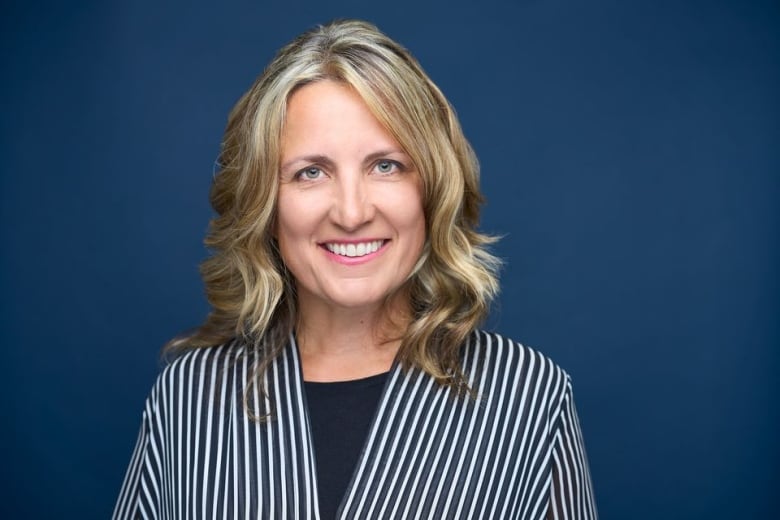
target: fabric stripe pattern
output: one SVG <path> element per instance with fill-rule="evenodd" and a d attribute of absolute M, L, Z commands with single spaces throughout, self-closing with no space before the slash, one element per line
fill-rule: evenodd
<path fill-rule="evenodd" d="M 585 451 L 568 375 L 540 353 L 495 334 L 476 330 L 463 349 L 462 367 L 478 397 L 460 396 L 438 385 L 425 372 L 393 366 L 339 512 L 340 519 L 597 519 L 597 514 Z M 258 403 L 257 385 L 246 386 L 254 368 L 251 352 L 237 342 L 184 354 L 164 369 L 147 398 L 137 441 L 114 512 L 114 519 L 245 519 L 270 518 L 318 519 L 317 477 L 314 451 L 311 441 L 301 367 L 293 337 L 288 346 L 263 376 L 273 417 L 265 422 L 253 421 L 246 412 L 245 399 L 249 387 L 248 403 Z"/>

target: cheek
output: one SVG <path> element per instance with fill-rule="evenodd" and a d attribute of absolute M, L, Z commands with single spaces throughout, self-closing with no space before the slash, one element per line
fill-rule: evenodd
<path fill-rule="evenodd" d="M 395 226 L 401 234 L 405 238 L 408 260 L 415 262 L 423 250 L 427 235 L 426 219 L 419 193 L 411 190 L 406 192 L 402 198 L 396 199 L 396 203 L 394 206 Z"/>
<path fill-rule="evenodd" d="M 311 214 L 305 210 L 305 206 L 300 199 L 293 194 L 287 194 L 280 190 L 279 198 L 277 202 L 275 223 L 274 228 L 274 235 L 279 243 L 282 254 L 290 247 L 294 247 L 295 243 L 305 236 L 310 227 L 307 217 Z"/>
<path fill-rule="evenodd" d="M 400 191 L 396 200 L 396 205 L 399 222 L 408 230 L 417 234 L 422 234 L 424 238 L 426 227 L 421 190 L 416 186 L 409 186 L 408 189 Z"/>

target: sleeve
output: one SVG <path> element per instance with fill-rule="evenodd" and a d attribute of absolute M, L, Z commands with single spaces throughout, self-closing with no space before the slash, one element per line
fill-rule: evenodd
<path fill-rule="evenodd" d="M 552 458 L 551 462 L 552 468 L 550 495 L 550 505 L 547 516 L 548 520 L 597 520 L 598 516 L 593 493 L 593 488 L 581 431 L 574 403 L 571 382 L 567 374 L 565 391 L 553 434 Z"/>
<path fill-rule="evenodd" d="M 112 517 L 113 520 L 138 519 L 156 519 L 160 517 L 160 491 L 162 487 L 162 467 L 159 456 L 160 450 L 158 439 L 163 438 L 157 434 L 160 424 L 155 418 L 159 418 L 157 405 L 158 401 L 157 384 L 147 399 L 142 418 L 142 423 L 137 439 Z"/>

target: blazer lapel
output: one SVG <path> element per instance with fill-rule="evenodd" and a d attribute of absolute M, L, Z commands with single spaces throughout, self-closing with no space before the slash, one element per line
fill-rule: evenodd
<path fill-rule="evenodd" d="M 272 400 L 273 416 L 266 426 L 270 478 L 264 479 L 269 483 L 270 505 L 276 511 L 268 511 L 271 518 L 294 518 L 319 519 L 314 456 L 305 402 L 305 393 L 300 362 L 294 338 L 292 334 L 287 346 L 271 365 L 266 373 L 265 382 Z"/>

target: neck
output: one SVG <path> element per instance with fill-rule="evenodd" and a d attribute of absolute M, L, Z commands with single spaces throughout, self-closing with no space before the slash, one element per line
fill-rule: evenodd
<path fill-rule="evenodd" d="M 401 342 L 402 333 L 408 323 L 408 312 L 399 304 L 357 309 L 337 307 L 301 297 L 298 303 L 298 322 L 296 326 L 297 342 L 302 365 L 304 379 L 308 381 L 342 381 L 362 378 L 388 371 L 392 365 Z"/>

